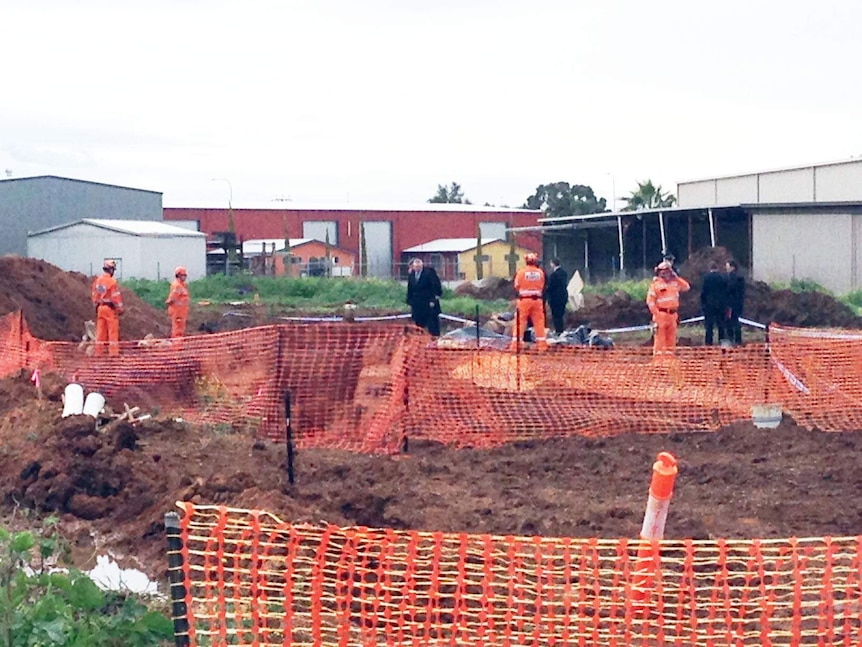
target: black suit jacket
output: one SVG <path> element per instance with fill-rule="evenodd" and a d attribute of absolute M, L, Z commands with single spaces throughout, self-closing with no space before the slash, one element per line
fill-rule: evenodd
<path fill-rule="evenodd" d="M 746 287 L 744 277 L 740 275 L 737 271 L 727 273 L 726 278 L 728 294 L 728 305 L 737 316 L 742 313 L 744 305 Z"/>
<path fill-rule="evenodd" d="M 728 285 L 724 276 L 719 271 L 709 271 L 703 277 L 703 284 L 700 297 L 701 305 L 704 312 L 708 310 L 718 312 L 723 312 L 728 306 Z"/>
<path fill-rule="evenodd" d="M 431 303 L 437 301 L 437 297 L 442 296 L 442 285 L 436 272 L 432 267 L 424 266 L 417 282 L 415 277 L 415 273 L 411 271 L 408 277 L 407 293 L 406 302 L 412 308 L 429 308 Z M 439 303 L 434 307 L 439 308 Z"/>
<path fill-rule="evenodd" d="M 565 305 L 568 300 L 568 291 L 567 293 L 568 277 L 567 272 L 560 267 L 551 273 L 547 281 L 544 295 L 545 301 L 553 305 Z"/>

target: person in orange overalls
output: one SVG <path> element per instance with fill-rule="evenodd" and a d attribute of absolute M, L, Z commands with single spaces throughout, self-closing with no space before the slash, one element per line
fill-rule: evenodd
<path fill-rule="evenodd" d="M 190 306 L 190 293 L 186 283 L 187 277 L 187 270 L 184 266 L 179 266 L 174 269 L 175 279 L 171 284 L 169 294 L 165 302 L 167 306 L 167 310 L 171 321 L 171 338 L 180 337 L 185 336 L 186 325 L 189 314 Z"/>
<path fill-rule="evenodd" d="M 532 322 L 537 345 L 540 350 L 547 349 L 543 295 L 545 287 L 545 273 L 539 265 L 538 255 L 532 252 L 525 255 L 526 266 L 517 271 L 514 281 L 514 287 L 518 295 L 516 311 L 516 318 L 510 350 L 517 350 L 524 332 L 528 317 Z"/>
<path fill-rule="evenodd" d="M 104 273 L 93 281 L 91 292 L 91 299 L 96 309 L 96 336 L 95 355 L 104 355 L 105 349 L 105 342 L 108 342 L 108 352 L 110 356 L 119 356 L 119 318 L 124 309 L 122 297 L 116 280 L 113 276 L 116 269 L 116 261 L 109 259 L 104 262 L 103 267 Z"/>
<path fill-rule="evenodd" d="M 652 315 L 652 320 L 655 324 L 654 343 L 654 356 L 672 356 L 675 350 L 677 337 L 679 301 L 679 294 L 690 290 L 690 284 L 684 279 L 677 275 L 668 261 L 662 261 L 655 269 L 655 277 L 650 285 L 646 301 L 648 307 Z"/>

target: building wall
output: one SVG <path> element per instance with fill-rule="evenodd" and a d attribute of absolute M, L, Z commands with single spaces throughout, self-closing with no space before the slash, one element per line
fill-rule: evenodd
<path fill-rule="evenodd" d="M 509 272 L 509 263 L 507 257 L 510 251 L 510 244 L 501 240 L 482 246 L 482 257 L 488 257 L 488 261 L 483 261 L 483 278 L 491 277 L 512 278 Z M 476 254 L 475 248 L 459 254 L 458 263 L 461 278 L 472 281 L 477 279 L 476 264 L 475 258 Z M 517 267 L 521 267 L 526 254 L 529 250 L 522 247 L 516 247 Z"/>
<path fill-rule="evenodd" d="M 191 281 L 206 275 L 205 259 L 206 249 L 205 236 L 185 237 L 151 237 L 137 236 L 111 231 L 85 223 L 81 223 L 66 228 L 28 237 L 27 256 L 42 259 L 67 271 L 78 271 L 90 276 L 100 273 L 103 261 L 108 258 L 118 259 L 118 270 L 116 277 L 120 280 L 132 278 L 161 279 L 172 279 L 173 268 L 178 265 L 186 266 Z"/>
<path fill-rule="evenodd" d="M 814 202 L 814 171 L 811 167 L 807 168 L 759 174 L 759 203 Z"/>
<path fill-rule="evenodd" d="M 727 205 L 753 203 L 758 201 L 758 176 L 754 175 L 743 176 L 728 178 L 715 184 L 716 204 Z"/>
<path fill-rule="evenodd" d="M 87 218 L 107 218 L 160 221 L 163 217 L 162 193 L 57 177 L 41 177 L 0 180 L 0 224 L 4 233 L 0 240 L 0 254 L 12 254 L 25 255 L 27 251 L 27 233 Z"/>
<path fill-rule="evenodd" d="M 679 183 L 677 189 L 678 207 L 687 208 L 753 203 L 832 202 L 862 202 L 862 159 L 735 176 Z"/>
<path fill-rule="evenodd" d="M 307 269 L 309 261 L 313 258 L 317 259 L 326 258 L 326 245 L 316 241 L 312 241 L 290 250 L 290 256 L 291 260 L 289 270 L 285 266 L 285 260 L 288 255 L 282 252 L 276 254 L 274 261 L 275 265 L 275 275 L 281 275 L 300 276 Z M 357 261 L 354 254 L 341 248 L 330 247 L 329 251 L 332 265 L 332 275 L 337 276 L 350 276 L 358 273 Z"/>
<path fill-rule="evenodd" d="M 472 211 L 467 208 L 463 211 L 385 211 L 288 209 L 233 209 L 235 232 L 241 239 L 303 237 L 303 223 L 307 221 L 336 221 L 337 239 L 330 242 L 358 255 L 359 249 L 359 221 L 377 222 L 384 221 L 392 222 L 392 265 L 396 268 L 404 249 L 440 238 L 475 237 L 479 223 L 497 222 L 516 227 L 536 226 L 541 213 L 521 210 L 493 212 Z M 182 220 L 196 220 L 200 222 L 200 230 L 209 234 L 228 230 L 228 209 L 164 208 L 165 221 Z M 519 245 L 536 252 L 541 252 L 541 238 L 539 233 L 515 235 Z"/>
<path fill-rule="evenodd" d="M 752 275 L 754 279 L 769 282 L 789 283 L 793 279 L 811 279 L 838 294 L 844 294 L 859 288 L 858 280 L 854 278 L 854 267 L 858 266 L 859 242 L 860 233 L 857 220 L 862 216 L 845 213 L 816 214 L 812 213 L 759 212 L 753 215 L 752 230 L 753 260 Z"/>

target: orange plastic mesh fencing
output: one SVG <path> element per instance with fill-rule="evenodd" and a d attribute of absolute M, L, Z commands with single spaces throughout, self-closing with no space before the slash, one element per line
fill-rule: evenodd
<path fill-rule="evenodd" d="M 764 402 L 770 381 L 771 370 L 763 344 L 729 350 L 712 347 L 679 349 L 675 358 L 654 360 L 651 349 L 642 347 L 607 350 L 579 347 L 557 347 L 547 352 L 530 351 L 519 354 L 489 350 L 417 349 L 417 360 L 410 365 L 407 437 L 424 437 L 451 444 L 485 446 L 513 440 L 578 434 L 600 436 L 630 432 L 657 432 L 711 430 L 751 417 L 751 405 Z"/>
<path fill-rule="evenodd" d="M 328 323 L 276 325 L 172 340 L 152 339 L 121 343 L 119 356 L 101 355 L 93 343 L 44 342 L 33 338 L 19 312 L 0 319 L 0 377 L 24 368 L 57 372 L 111 398 L 193 422 L 248 430 L 277 441 L 285 440 L 285 397 L 290 397 L 292 438 L 298 447 L 322 446 L 383 453 L 397 452 L 406 438 L 423 438 L 460 446 L 486 447 L 510 441 L 558 436 L 710 430 L 751 418 L 753 404 L 779 404 L 801 424 L 827 430 L 862 429 L 862 333 L 771 327 L 770 343 L 730 349 L 710 347 L 678 348 L 676 357 L 656 360 L 648 347 L 621 347 L 611 350 L 566 346 L 516 353 L 485 348 L 438 346 L 414 328 L 396 325 Z"/>
<path fill-rule="evenodd" d="M 804 329 L 773 325 L 769 328 L 770 354 L 775 370 L 775 387 L 773 400 L 781 403 L 783 408 L 801 425 L 826 431 L 853 430 L 862 429 L 862 331 L 831 329 Z"/>
<path fill-rule="evenodd" d="M 132 403 L 157 406 L 161 414 L 181 417 L 192 422 L 252 429 L 274 440 L 285 440 L 285 396 L 289 393 L 294 441 L 297 446 L 319 445 L 369 452 L 396 452 L 403 436 L 401 416 L 404 406 L 404 370 L 409 345 L 420 337 L 395 326 L 313 324 L 309 325 L 273 325 L 218 334 L 186 337 L 178 340 L 156 339 L 120 343 L 119 356 L 98 355 L 94 345 L 48 342 L 37 363 L 44 370 L 53 370 L 107 396 L 122 397 Z"/>
<path fill-rule="evenodd" d="M 182 566 L 174 568 L 184 595 L 189 645 L 401 646 L 438 645 L 622 646 L 627 645 L 862 645 L 862 545 L 859 537 L 755 540 L 664 541 L 642 547 L 640 541 L 452 534 L 310 525 L 290 525 L 269 513 L 181 503 Z"/>

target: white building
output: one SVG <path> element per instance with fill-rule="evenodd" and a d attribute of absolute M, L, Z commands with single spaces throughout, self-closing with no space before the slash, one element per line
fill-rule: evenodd
<path fill-rule="evenodd" d="M 99 219 L 88 218 L 35 232 L 29 232 L 27 236 L 27 256 L 42 259 L 67 271 L 78 271 L 90 276 L 100 273 L 104 259 L 114 259 L 117 263 L 116 279 L 121 280 L 132 278 L 153 279 L 172 279 L 173 269 L 179 265 L 186 266 L 190 281 L 206 275 L 206 237 L 204 233 L 159 221 Z"/>
<path fill-rule="evenodd" d="M 769 282 L 787 283 L 794 279 L 810 279 L 839 294 L 862 289 L 862 158 L 844 161 L 678 183 L 678 200 L 680 209 L 708 208 L 717 211 L 725 207 L 738 207 L 750 214 L 751 272 L 754 279 Z"/>

